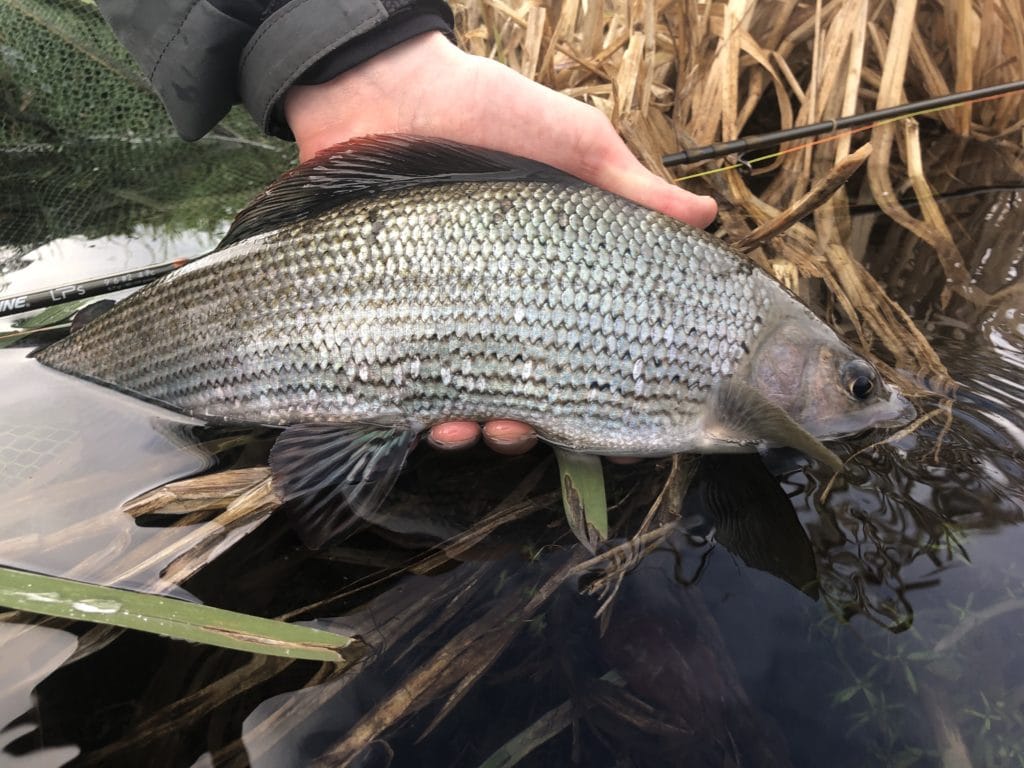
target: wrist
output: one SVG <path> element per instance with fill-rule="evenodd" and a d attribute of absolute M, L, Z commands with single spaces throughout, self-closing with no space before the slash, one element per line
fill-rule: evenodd
<path fill-rule="evenodd" d="M 299 148 L 301 161 L 307 159 L 323 149 L 351 138 L 372 133 L 411 130 L 415 121 L 415 106 L 425 69 L 451 66 L 451 60 L 463 54 L 441 32 L 431 31 L 416 36 L 323 83 L 312 85 L 294 85 L 285 93 L 283 104 L 285 118 Z"/>

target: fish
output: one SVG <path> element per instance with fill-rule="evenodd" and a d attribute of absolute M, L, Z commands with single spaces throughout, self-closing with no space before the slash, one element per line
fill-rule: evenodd
<path fill-rule="evenodd" d="M 215 423 L 268 425 L 283 428 L 268 458 L 276 485 L 314 541 L 324 542 L 345 526 L 325 520 L 333 503 L 370 520 L 397 478 L 420 433 L 441 421 L 505 418 L 529 422 L 542 440 L 562 449 L 602 456 L 662 456 L 687 452 L 748 452 L 775 445 L 790 446 L 838 471 L 843 463 L 821 441 L 905 421 L 915 412 L 905 397 L 776 280 L 714 236 L 538 162 L 440 139 L 381 134 L 346 142 L 302 164 L 275 181 L 239 214 L 217 249 L 131 295 L 71 335 L 36 354 L 44 365 Z"/>

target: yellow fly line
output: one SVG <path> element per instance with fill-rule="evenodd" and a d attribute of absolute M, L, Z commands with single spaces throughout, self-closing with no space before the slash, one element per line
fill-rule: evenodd
<path fill-rule="evenodd" d="M 728 165 L 697 172 L 674 178 L 676 183 L 732 170 L 749 170 L 754 166 L 794 152 L 869 130 L 900 120 L 914 118 L 958 107 L 999 99 L 1017 90 L 1024 90 L 1024 81 L 998 86 L 1002 91 L 968 99 L 967 95 L 976 91 L 958 95 L 966 97 L 960 100 L 935 106 L 930 106 L 910 112 L 898 114 L 863 125 L 842 130 L 834 130 L 824 137 L 749 159 L 744 159 Z M 721 144 L 722 148 L 734 146 L 741 151 L 741 146 L 745 143 L 755 144 L 761 136 L 747 138 Z M 850 120 L 854 118 L 843 118 L 830 122 L 835 127 L 842 120 Z M 871 112 L 858 117 L 869 120 Z M 717 145 L 691 151 L 696 153 Z M 830 123 L 822 123 L 824 131 Z M 903 108 L 913 106 L 905 104 Z M 700 159 L 712 159 L 706 156 Z M 720 156 L 720 152 L 712 156 Z"/>

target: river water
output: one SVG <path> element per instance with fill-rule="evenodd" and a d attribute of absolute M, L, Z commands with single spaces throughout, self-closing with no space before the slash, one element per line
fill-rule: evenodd
<path fill-rule="evenodd" d="M 852 469 L 842 480 L 792 453 L 704 458 L 695 469 L 676 524 L 658 547 L 600 588 L 600 571 L 564 571 L 584 558 L 562 523 L 553 458 L 545 447 L 511 460 L 480 449 L 449 456 L 418 448 L 388 505 L 397 520 L 428 516 L 454 531 L 511 498 L 533 499 L 528 515 L 430 569 L 406 567 L 426 544 L 407 532 L 369 532 L 321 552 L 304 549 L 281 515 L 274 515 L 181 584 L 162 581 L 166 560 L 136 557 L 168 546 L 187 529 L 157 516 L 137 519 L 118 510 L 120 503 L 168 480 L 259 462 L 261 442 L 236 439 L 227 450 L 200 423 L 42 368 L 28 356 L 37 340 L 0 350 L 0 565 L 167 594 L 252 614 L 296 618 L 365 639 L 374 652 L 353 670 L 255 656 L 141 634 L 39 622 L 24 614 L 7 615 L 0 630 L 0 765 L 306 765 L 326 753 L 328 763 L 355 755 L 356 765 L 520 765 L 997 766 L 1024 765 L 1024 436 L 1024 310 L 1019 295 L 984 305 L 952 296 L 932 254 L 878 218 L 865 245 L 865 262 L 922 329 L 958 385 L 951 399 L 938 392 L 917 404 L 938 414 L 911 434 L 874 445 L 884 434 L 863 435 L 839 447 Z M 122 229 L 78 237 L 56 229 L 53 240 L 7 251 L 3 296 L 199 253 L 215 243 L 218 226 Z M 1024 267 L 1024 192 L 1002 187 L 946 201 L 947 214 L 976 286 L 990 294 L 1020 284 Z M 641 515 L 670 475 L 670 461 L 606 468 L 614 516 Z"/>

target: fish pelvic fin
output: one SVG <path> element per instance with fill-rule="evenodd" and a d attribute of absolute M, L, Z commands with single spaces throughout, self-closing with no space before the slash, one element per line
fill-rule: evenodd
<path fill-rule="evenodd" d="M 329 148 L 278 178 L 236 216 L 228 232 L 215 250 L 221 250 L 237 242 L 310 218 L 347 202 L 413 187 L 460 182 L 505 181 L 552 181 L 579 185 L 583 182 L 550 166 L 520 157 L 440 139 L 395 134 L 360 137 Z"/>
<path fill-rule="evenodd" d="M 792 418 L 788 413 L 757 390 L 733 376 L 714 385 L 709 398 L 710 410 L 705 427 L 705 433 L 709 442 L 753 449 L 760 444 L 767 443 L 787 446 L 798 450 L 826 465 L 838 473 L 842 471 L 843 463 L 835 453 L 830 450 Z"/>
<path fill-rule="evenodd" d="M 379 508 L 394 485 L 414 444 L 418 430 L 403 427 L 358 423 L 354 424 L 303 424 L 285 428 L 271 449 L 269 460 L 275 490 L 288 505 L 289 520 L 304 544 L 316 550 L 336 536 L 353 530 L 363 521 L 373 522 Z"/>

